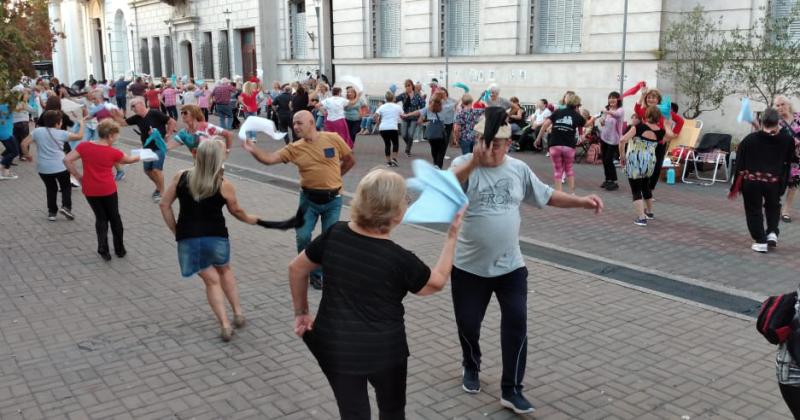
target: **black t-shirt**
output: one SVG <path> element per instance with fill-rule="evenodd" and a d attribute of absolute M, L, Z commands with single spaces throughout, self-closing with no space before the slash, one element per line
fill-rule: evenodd
<path fill-rule="evenodd" d="M 789 164 L 797 161 L 794 146 L 794 139 L 782 131 L 775 135 L 771 135 L 761 131 L 748 134 L 738 146 L 736 157 L 736 172 L 746 170 L 752 173 L 768 173 L 781 178 L 785 177 Z"/>
<path fill-rule="evenodd" d="M 279 115 L 287 117 L 291 117 L 290 103 L 292 99 L 290 95 L 284 92 L 276 97 L 273 101 L 273 105 L 276 109 L 276 111 Z"/>
<path fill-rule="evenodd" d="M 143 145 L 144 145 L 150 133 L 151 128 L 157 129 L 159 131 L 166 142 L 166 128 L 169 121 L 169 117 L 159 111 L 153 110 L 149 110 L 147 114 L 143 117 L 136 115 L 126 118 L 127 125 L 136 125 L 140 134 L 140 138 Z M 159 150 L 155 142 L 152 142 L 146 147 L 155 151 Z"/>
<path fill-rule="evenodd" d="M 292 113 L 295 114 L 300 111 L 304 110 L 308 110 L 309 98 L 307 92 L 302 94 L 296 94 L 292 97 L 291 101 Z"/>
<path fill-rule="evenodd" d="M 427 284 L 431 270 L 416 256 L 390 240 L 367 237 L 353 232 L 346 222 L 339 222 L 310 243 L 305 251 L 309 260 L 322 265 L 325 277 L 322 296 L 313 330 L 304 334 L 303 338 L 319 362 L 322 369 L 331 372 L 361 375 L 381 371 L 404 361 L 409 355 L 405 332 L 403 299 L 408 292 L 417 293 Z"/>
<path fill-rule="evenodd" d="M 561 146 L 576 147 L 577 140 L 576 136 L 578 128 L 584 126 L 586 121 L 575 108 L 565 108 L 556 111 L 548 117 L 552 123 L 552 130 L 548 138 L 548 146 Z"/>

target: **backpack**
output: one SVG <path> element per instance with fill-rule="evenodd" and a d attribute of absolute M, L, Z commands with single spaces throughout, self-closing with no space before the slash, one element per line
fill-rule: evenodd
<path fill-rule="evenodd" d="M 586 162 L 590 164 L 602 164 L 601 147 L 599 143 L 594 143 L 589 146 L 586 155 Z"/>
<path fill-rule="evenodd" d="M 790 325 L 795 314 L 795 304 L 798 296 L 797 291 L 791 293 L 775 296 L 770 296 L 763 302 L 757 318 L 756 328 L 760 334 L 762 334 L 769 343 L 776 345 L 787 341 L 791 333 L 792 329 Z"/>

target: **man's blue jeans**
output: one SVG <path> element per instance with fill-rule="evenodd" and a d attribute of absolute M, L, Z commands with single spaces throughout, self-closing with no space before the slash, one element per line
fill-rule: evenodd
<path fill-rule="evenodd" d="M 231 106 L 228 104 L 216 103 L 214 106 L 215 112 L 220 119 L 220 125 L 223 129 L 230 130 L 232 126 L 233 120 L 233 115 Z"/>
<path fill-rule="evenodd" d="M 326 204 L 317 204 L 308 199 L 307 195 L 303 192 L 300 193 L 300 208 L 304 210 L 304 225 L 296 230 L 296 234 L 297 252 L 299 253 L 305 249 L 311 241 L 313 232 L 316 226 L 318 218 L 321 218 L 322 228 L 323 233 L 339 220 L 342 203 L 341 196 L 337 197 Z M 311 273 L 317 276 L 322 276 L 322 271 L 318 269 Z"/>

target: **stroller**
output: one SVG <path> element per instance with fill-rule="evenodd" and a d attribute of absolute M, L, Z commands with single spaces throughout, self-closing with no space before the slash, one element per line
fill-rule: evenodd
<path fill-rule="evenodd" d="M 589 158 L 592 153 L 590 153 L 590 149 L 597 148 L 599 152 L 600 135 L 600 129 L 596 126 L 592 126 L 590 130 L 584 134 L 584 139 L 576 145 L 575 162 L 578 163 Z M 588 163 L 594 164 L 598 162 L 593 161 Z"/>

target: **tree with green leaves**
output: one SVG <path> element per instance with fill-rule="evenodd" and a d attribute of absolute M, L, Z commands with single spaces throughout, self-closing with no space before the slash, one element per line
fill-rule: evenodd
<path fill-rule="evenodd" d="M 719 109 L 724 98 L 732 92 L 731 79 L 727 69 L 732 58 L 723 33 L 721 31 L 721 18 L 717 20 L 709 19 L 702 6 L 698 5 L 691 11 L 668 23 L 662 39 L 664 63 L 663 67 L 659 68 L 658 73 L 674 81 L 675 91 L 683 101 L 683 116 L 690 119 L 696 118 L 704 112 Z"/>
<path fill-rule="evenodd" d="M 37 60 L 49 59 L 51 55 L 56 36 L 64 37 L 64 35 L 56 32 L 52 29 L 49 21 L 47 0 L 17 0 L 13 1 L 0 1 L 0 103 L 12 103 L 17 95 L 11 89 L 17 84 L 22 76 L 34 74 L 33 62 Z"/>
<path fill-rule="evenodd" d="M 800 33 L 795 26 L 800 24 L 800 5 L 795 3 L 794 7 L 784 7 L 789 11 L 776 16 L 772 13 L 766 13 L 751 26 L 745 29 L 737 28 L 730 33 L 729 49 L 734 59 L 730 69 L 736 87 L 735 91 L 772 107 L 775 96 L 780 94 L 790 96 L 800 95 Z"/>

